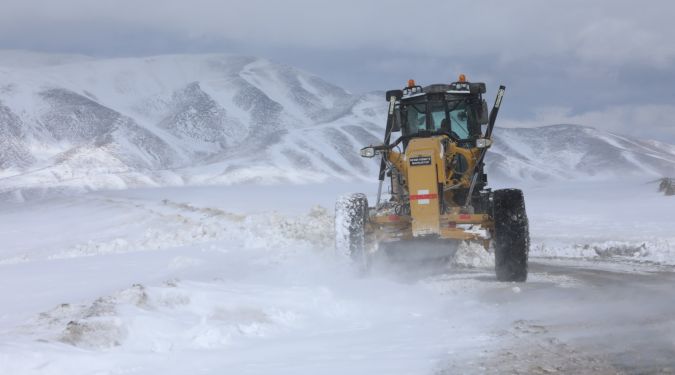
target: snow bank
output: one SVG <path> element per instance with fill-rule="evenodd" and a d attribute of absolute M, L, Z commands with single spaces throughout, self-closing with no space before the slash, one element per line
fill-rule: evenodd
<path fill-rule="evenodd" d="M 643 241 L 617 241 L 613 240 L 585 243 L 560 243 L 541 241 L 537 241 L 532 244 L 531 254 L 536 257 L 567 257 L 590 258 L 615 258 L 640 262 L 651 262 L 661 264 L 675 264 L 675 238 L 671 239 L 666 238 Z"/>
<path fill-rule="evenodd" d="M 658 185 L 639 180 L 622 180 L 603 182 L 571 182 L 554 186 L 525 186 L 526 206 L 530 223 L 531 245 L 531 257 L 561 257 L 606 258 L 675 265 L 675 199 L 657 193 Z"/>

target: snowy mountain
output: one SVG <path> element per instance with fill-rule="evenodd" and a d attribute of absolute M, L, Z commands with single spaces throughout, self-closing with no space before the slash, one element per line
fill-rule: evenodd
<path fill-rule="evenodd" d="M 166 185 L 302 182 L 373 177 L 378 161 L 359 158 L 357 150 L 362 146 L 379 142 L 383 132 L 386 104 L 379 93 L 354 95 L 313 75 L 259 58 L 223 55 L 176 55 L 145 58 L 107 59 L 0 51 L 0 195 L 23 200 L 46 190 L 84 190 Z M 489 173 L 500 179 L 602 178 L 630 174 L 675 175 L 675 146 L 652 141 L 635 140 L 589 128 L 570 124 L 531 129 L 497 129 L 496 143 L 488 160 Z"/>
<path fill-rule="evenodd" d="M 495 141 L 487 156 L 486 161 L 489 173 L 493 178 L 538 181 L 552 179 L 608 179 L 620 177 L 675 175 L 675 146 L 661 142 L 650 140 L 631 139 L 630 137 L 603 131 L 589 127 L 576 125 L 553 125 L 536 128 L 497 128 L 494 133 Z"/>

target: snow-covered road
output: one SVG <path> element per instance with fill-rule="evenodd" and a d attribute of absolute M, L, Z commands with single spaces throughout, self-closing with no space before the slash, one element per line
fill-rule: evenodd
<path fill-rule="evenodd" d="M 500 315 L 501 323 L 492 333 L 493 344 L 476 353 L 469 361 L 448 359 L 445 371 L 439 374 L 469 373 L 576 374 L 665 374 L 675 373 L 675 307 L 673 287 L 675 276 L 672 267 L 658 267 L 603 260 L 598 262 L 585 260 L 538 259 L 531 263 L 532 279 L 525 284 L 520 285 L 514 294 L 506 293 L 497 287 L 488 287 L 479 293 L 479 301 L 494 307 L 494 313 Z M 473 279 L 482 279 L 476 272 Z"/>
<path fill-rule="evenodd" d="M 318 186 L 153 189 L 94 193 L 82 196 L 2 206 L 0 236 L 0 374 L 348 374 L 563 373 L 622 373 L 675 371 L 675 298 L 672 248 L 675 219 L 667 215 L 675 203 L 641 186 L 614 193 L 572 186 L 553 203 L 548 189 L 534 188 L 527 194 L 534 246 L 530 278 L 523 284 L 496 283 L 489 254 L 466 246 L 450 264 L 384 265 L 365 278 L 332 252 L 332 214 L 329 210 L 334 196 L 360 187 L 328 185 Z M 617 215 L 646 205 L 652 212 L 648 219 Z M 636 251 L 620 250 L 634 245 Z"/>

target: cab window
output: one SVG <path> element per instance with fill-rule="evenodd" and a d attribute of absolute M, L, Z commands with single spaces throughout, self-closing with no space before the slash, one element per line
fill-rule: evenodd
<path fill-rule="evenodd" d="M 417 133 L 421 131 L 427 130 L 426 123 L 426 104 L 422 103 L 417 104 L 412 104 L 407 106 L 406 127 L 405 125 L 406 134 L 413 134 Z"/>
<path fill-rule="evenodd" d="M 473 120 L 469 105 L 463 101 L 440 102 L 428 101 L 423 102 L 406 104 L 403 108 L 405 123 L 403 127 L 404 135 L 415 134 L 424 131 L 437 131 L 442 130 L 451 132 L 460 139 L 470 139 L 472 135 L 470 125 Z"/>
<path fill-rule="evenodd" d="M 461 139 L 465 139 L 469 138 L 468 118 L 468 114 L 466 108 L 459 108 L 449 111 L 451 126 L 452 131 Z"/>

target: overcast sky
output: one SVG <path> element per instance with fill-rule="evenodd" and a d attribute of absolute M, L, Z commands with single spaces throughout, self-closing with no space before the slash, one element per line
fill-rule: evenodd
<path fill-rule="evenodd" d="M 259 56 L 307 70 L 353 92 L 399 88 L 411 77 L 423 84 L 453 80 L 461 72 L 473 80 L 485 80 L 491 97 L 500 83 L 508 86 L 500 124 L 533 126 L 560 123 L 577 123 L 636 136 L 675 142 L 675 8 L 675 1 L 567 0 L 454 1 L 448 0 L 389 1 L 253 0 L 224 1 L 128 0 L 51 0 L 47 1 L 3 0 L 0 15 L 0 48 L 89 54 L 96 56 L 137 56 L 168 53 L 224 52 Z"/>

